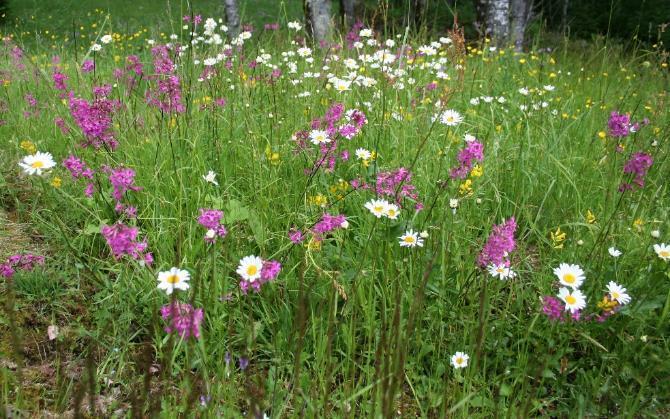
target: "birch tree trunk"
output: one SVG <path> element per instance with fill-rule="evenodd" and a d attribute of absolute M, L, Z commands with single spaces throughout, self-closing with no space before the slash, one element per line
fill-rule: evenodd
<path fill-rule="evenodd" d="M 321 41 L 329 39 L 331 31 L 331 5 L 330 0 L 305 0 L 306 10 L 307 16 L 306 16 L 313 38 L 317 41 Z"/>
<path fill-rule="evenodd" d="M 511 0 L 511 28 L 512 34 L 511 38 L 516 52 L 522 52 L 525 38 L 525 33 L 530 9 L 528 0 Z"/>
<path fill-rule="evenodd" d="M 228 33 L 233 37 L 237 36 L 240 32 L 240 18 L 238 5 L 236 0 L 224 0 L 224 4 L 225 10 L 228 29 Z"/>
<path fill-rule="evenodd" d="M 501 47 L 508 39 L 509 35 L 509 22 L 510 0 L 488 0 L 487 17 L 488 19 L 487 26 L 490 31 L 490 35 L 494 44 Z"/>

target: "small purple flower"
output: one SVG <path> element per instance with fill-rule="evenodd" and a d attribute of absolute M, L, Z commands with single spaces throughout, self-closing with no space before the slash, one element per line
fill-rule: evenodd
<path fill-rule="evenodd" d="M 244 357 L 240 357 L 239 360 L 239 366 L 240 370 L 244 371 L 248 366 L 249 365 L 249 361 L 248 358 Z"/>
<path fill-rule="evenodd" d="M 225 226 L 221 223 L 224 215 L 223 211 L 217 210 L 200 208 L 200 215 L 198 219 L 198 223 L 208 230 L 207 231 L 204 238 L 207 243 L 214 243 L 217 237 L 225 237 L 227 233 Z"/>
<path fill-rule="evenodd" d="M 630 174 L 634 175 L 633 183 L 640 188 L 644 187 L 644 179 L 649 169 L 653 163 L 653 159 L 651 155 L 640 152 L 635 152 L 625 164 L 623 170 L 625 174 Z M 633 185 L 626 183 L 624 183 L 619 186 L 619 191 L 622 192 L 633 189 Z"/>
<path fill-rule="evenodd" d="M 292 229 L 288 234 L 290 239 L 292 243 L 297 244 L 301 243 L 303 240 L 303 235 L 301 231 L 296 229 Z"/>
<path fill-rule="evenodd" d="M 468 175 L 474 164 L 474 160 L 481 161 L 484 159 L 483 152 L 483 145 L 476 140 L 468 141 L 465 148 L 460 151 L 457 157 L 460 166 L 451 169 L 450 176 L 453 179 L 464 179 Z"/>

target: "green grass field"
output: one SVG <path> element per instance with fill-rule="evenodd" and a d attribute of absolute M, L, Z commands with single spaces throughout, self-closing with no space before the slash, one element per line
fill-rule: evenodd
<path fill-rule="evenodd" d="M 456 32 L 419 40 L 410 34 L 358 36 L 360 45 L 323 48 L 298 44 L 306 33 L 286 26 L 302 12 L 297 4 L 246 2 L 245 14 L 255 27 L 249 37 L 232 40 L 219 27 L 206 29 L 205 18 L 222 14 L 216 1 L 192 2 L 204 19 L 196 26 L 182 21 L 183 3 L 125 1 L 66 1 L 53 8 L 37 1 L 13 1 L 2 49 L 0 117 L 0 259 L 0 402 L 4 416 L 179 417 L 666 417 L 670 400 L 670 327 L 670 244 L 668 54 L 652 46 L 623 51 L 616 43 L 564 44 L 559 49 L 519 53 L 464 41 Z M 555 274 L 561 263 L 574 265 Z M 278 30 L 263 28 L 278 21 Z"/>

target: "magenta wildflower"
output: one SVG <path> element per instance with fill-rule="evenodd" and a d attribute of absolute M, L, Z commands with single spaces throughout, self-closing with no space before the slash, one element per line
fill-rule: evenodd
<path fill-rule="evenodd" d="M 156 90 L 147 90 L 146 94 L 146 98 L 149 105 L 157 107 L 164 113 L 183 113 L 186 109 L 182 102 L 180 80 L 178 76 L 171 75 L 162 80 L 158 80 Z"/>
<path fill-rule="evenodd" d="M 206 242 L 211 243 L 215 242 L 216 237 L 226 237 L 227 231 L 222 222 L 223 216 L 224 215 L 223 211 L 217 210 L 200 208 L 200 215 L 198 218 L 198 223 L 207 229 L 204 239 Z"/>
<path fill-rule="evenodd" d="M 497 265 L 504 264 L 509 265 L 507 258 L 508 254 L 515 250 L 516 244 L 514 236 L 517 226 L 514 217 L 510 217 L 508 220 L 499 225 L 493 225 L 491 233 L 478 258 L 478 264 L 484 268 L 492 264 Z"/>
<path fill-rule="evenodd" d="M 636 186 L 640 188 L 644 187 L 644 179 L 649 169 L 653 163 L 653 159 L 651 155 L 640 152 L 635 152 L 625 164 L 623 170 L 625 174 L 630 174 L 634 175 L 633 182 Z M 626 183 L 622 183 L 619 188 L 620 192 L 633 189 L 633 185 Z"/>
<path fill-rule="evenodd" d="M 288 236 L 292 243 L 297 244 L 301 243 L 304 240 L 303 235 L 301 231 L 296 229 L 292 229 L 290 230 Z"/>
<path fill-rule="evenodd" d="M 84 61 L 81 68 L 82 72 L 87 73 L 94 71 L 95 67 L 95 65 L 93 61 L 91 60 L 88 60 Z"/>
<path fill-rule="evenodd" d="M 578 321 L 582 320 L 581 313 L 579 310 L 572 313 L 566 313 L 564 302 L 553 296 L 542 296 L 543 306 L 542 310 L 549 320 L 564 322 L 568 320 Z M 589 315 L 585 320 L 590 320 Z"/>
<path fill-rule="evenodd" d="M 343 228 L 346 224 L 346 217 L 343 215 L 332 215 L 328 213 L 323 213 L 321 220 L 314 225 L 311 230 L 316 240 L 323 240 L 323 235 L 334 230 L 339 228 Z"/>
<path fill-rule="evenodd" d="M 120 107 L 120 103 L 117 101 L 98 96 L 90 103 L 84 99 L 71 97 L 70 100 L 70 111 L 73 118 L 82 131 L 87 140 L 81 145 L 85 147 L 90 145 L 97 149 L 104 145 L 113 150 L 117 147 L 118 143 L 114 138 L 113 132 L 111 131 L 112 123 L 112 114 Z"/>
<path fill-rule="evenodd" d="M 109 180 L 113 187 L 112 197 L 117 201 L 121 201 L 126 191 L 138 191 L 142 189 L 134 184 L 135 171 L 131 169 L 122 167 L 110 170 Z"/>
<path fill-rule="evenodd" d="M 153 57 L 154 73 L 161 75 L 169 75 L 173 74 L 174 68 L 174 64 L 172 60 L 167 46 L 163 45 L 159 45 L 154 47 L 151 51 Z M 131 57 L 136 57 L 131 55 L 128 59 Z"/>
<path fill-rule="evenodd" d="M 608 127 L 609 135 L 615 137 L 623 137 L 627 136 L 630 132 L 630 116 L 626 114 L 620 114 L 616 111 L 612 111 L 610 117 L 608 121 Z"/>
<path fill-rule="evenodd" d="M 68 80 L 68 76 L 58 71 L 54 72 L 52 76 L 54 84 L 55 89 L 56 89 L 60 91 L 65 91 L 67 90 L 66 81 Z"/>
<path fill-rule="evenodd" d="M 200 327 L 204 317 L 203 309 L 200 308 L 196 309 L 191 305 L 187 303 L 183 303 L 175 300 L 169 304 L 162 307 L 160 311 L 162 318 L 168 322 L 164 329 L 166 333 L 176 332 L 182 339 L 187 339 L 192 336 L 197 339 L 200 337 Z"/>
<path fill-rule="evenodd" d="M 150 265 L 153 258 L 151 254 L 146 252 L 148 245 L 146 239 L 142 241 L 138 241 L 139 228 L 127 226 L 119 222 L 111 226 L 104 225 L 101 229 L 101 233 L 107 242 L 115 259 L 119 259 L 125 256 L 129 256 L 133 259 L 138 260 L 143 260 L 146 264 Z"/>
<path fill-rule="evenodd" d="M 457 159 L 460 165 L 451 169 L 450 176 L 453 179 L 464 179 L 468 175 L 474 164 L 474 160 L 483 161 L 483 146 L 479 141 L 474 140 L 468 142 L 464 148 L 458 153 Z"/>
<path fill-rule="evenodd" d="M 85 178 L 89 179 L 93 179 L 94 171 L 88 167 L 82 160 L 73 155 L 70 156 L 64 160 L 62 164 L 70 173 L 74 179 Z"/>
<path fill-rule="evenodd" d="M 31 271 L 38 265 L 44 265 L 45 257 L 32 254 L 16 254 L 9 257 L 4 264 L 0 264 L 0 275 L 8 279 L 12 277 L 17 270 L 27 271 Z"/>

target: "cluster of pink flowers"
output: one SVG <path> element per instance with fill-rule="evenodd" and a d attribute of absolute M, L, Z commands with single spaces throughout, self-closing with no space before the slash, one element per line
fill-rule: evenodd
<path fill-rule="evenodd" d="M 558 298 L 553 296 L 542 296 L 543 306 L 542 311 L 550 320 L 555 321 L 559 321 L 563 322 L 571 320 L 575 321 L 579 321 L 581 317 L 581 311 L 576 311 L 571 313 L 565 310 L 565 303 Z"/>
<path fill-rule="evenodd" d="M 324 213 L 319 221 L 313 225 L 309 232 L 311 232 L 314 240 L 319 241 L 323 240 L 325 235 L 330 232 L 340 228 L 346 228 L 348 224 L 345 216 L 341 214 L 337 215 L 332 215 L 328 213 Z M 291 229 L 288 234 L 290 240 L 295 244 L 301 243 L 304 239 L 302 231 L 295 229 Z"/>
<path fill-rule="evenodd" d="M 106 146 L 113 150 L 118 146 L 118 144 L 111 129 L 112 125 L 112 114 L 122 106 L 118 100 L 110 100 L 103 93 L 107 90 L 98 90 L 99 95 L 97 95 L 90 104 L 87 100 L 80 98 L 75 98 L 71 93 L 70 102 L 70 112 L 75 122 L 82 131 L 86 139 L 82 145 L 83 147 L 92 146 L 96 149 Z"/>
<path fill-rule="evenodd" d="M 625 164 L 623 171 L 625 174 L 634 175 L 633 182 L 639 188 L 644 187 L 644 179 L 649 169 L 653 163 L 653 159 L 651 155 L 640 152 L 635 152 Z M 629 183 L 622 183 L 619 188 L 620 192 L 633 189 L 633 185 Z"/>
<path fill-rule="evenodd" d="M 311 123 L 311 129 L 316 130 L 321 129 L 325 131 L 330 141 L 318 145 L 320 156 L 311 169 L 308 169 L 304 172 L 309 175 L 322 168 L 325 172 L 333 172 L 337 163 L 338 159 L 342 161 L 348 161 L 350 153 L 347 149 L 340 149 L 339 145 L 338 136 L 350 140 L 360 133 L 364 125 L 367 124 L 367 119 L 364 113 L 357 109 L 351 109 L 346 112 L 343 104 L 339 103 L 334 103 L 326 112 L 323 117 L 314 119 Z M 307 140 L 309 136 L 309 131 L 300 131 L 295 134 L 298 141 L 298 149 L 308 149 Z"/>
<path fill-rule="evenodd" d="M 6 262 L 0 265 L 0 276 L 7 278 L 7 279 L 12 278 L 17 270 L 28 271 L 32 271 L 36 265 L 44 265 L 45 257 L 31 254 L 16 254 L 9 257 Z"/>
<path fill-rule="evenodd" d="M 150 89 L 146 91 L 146 99 L 149 105 L 157 107 L 164 113 L 181 113 L 185 112 L 185 107 L 182 102 L 182 96 L 179 76 L 174 74 L 175 65 L 170 56 L 170 51 L 166 45 L 160 45 L 152 48 L 153 61 L 155 77 L 159 78 L 157 82 L 157 86 L 155 90 Z"/>
<path fill-rule="evenodd" d="M 465 147 L 458 154 L 457 159 L 459 163 L 459 166 L 452 168 L 450 172 L 450 177 L 453 179 L 464 179 L 468 175 L 472 168 L 475 160 L 482 161 L 484 157 L 483 154 L 483 144 L 475 140 L 472 141 L 468 141 Z"/>
<path fill-rule="evenodd" d="M 95 172 L 90 168 L 80 159 L 73 155 L 69 155 L 63 162 L 63 165 L 70 173 L 73 179 L 77 180 L 83 178 L 87 179 L 92 180 Z M 90 198 L 93 194 L 94 190 L 94 185 L 92 182 L 88 182 L 84 191 L 85 195 Z"/>
<path fill-rule="evenodd" d="M 81 69 L 83 73 L 87 73 L 91 72 L 95 70 L 95 63 L 91 60 L 87 60 L 83 62 Z"/>
<path fill-rule="evenodd" d="M 59 71 L 55 71 L 52 75 L 53 80 L 55 89 L 63 92 L 67 90 L 66 80 L 67 81 L 68 80 L 68 76 L 64 74 Z"/>
<path fill-rule="evenodd" d="M 138 191 L 142 189 L 134 184 L 135 172 L 134 170 L 129 168 L 120 167 L 115 169 L 107 168 L 102 169 L 109 173 L 109 180 L 113 188 L 112 196 L 117 202 L 117 203 L 121 201 L 126 191 Z"/>
<path fill-rule="evenodd" d="M 406 198 L 416 202 L 415 208 L 418 212 L 423 208 L 423 204 L 419 201 L 419 197 L 416 191 L 416 187 L 410 183 L 412 178 L 412 173 L 403 166 L 395 170 L 377 173 L 375 185 L 370 185 L 357 179 L 351 181 L 350 184 L 355 189 L 374 190 L 377 197 L 387 197 L 393 200 L 400 206 L 402 206 L 402 201 Z"/>
<path fill-rule="evenodd" d="M 228 232 L 222 222 L 224 214 L 223 211 L 212 209 L 208 209 L 200 208 L 200 215 L 198 218 L 198 223 L 207 229 L 204 240 L 209 243 L 214 243 L 217 237 L 224 238 Z"/>
<path fill-rule="evenodd" d="M 187 303 L 183 303 L 176 300 L 160 308 L 160 312 L 163 319 L 168 322 L 164 329 L 166 333 L 176 332 L 182 339 L 187 339 L 192 336 L 197 339 L 200 337 L 200 326 L 204 317 L 203 309 L 200 308 L 196 309 L 191 305 Z"/>
<path fill-rule="evenodd" d="M 240 282 L 240 288 L 243 294 L 247 294 L 250 288 L 256 292 L 260 292 L 262 286 L 266 283 L 272 281 L 277 278 L 281 270 L 281 263 L 275 260 L 264 260 L 259 278 L 253 281 L 248 281 L 243 278 Z"/>
<path fill-rule="evenodd" d="M 510 217 L 508 220 L 499 225 L 493 225 L 491 233 L 478 258 L 478 264 L 482 267 L 486 267 L 492 264 L 509 266 L 508 256 L 516 247 L 516 242 L 514 236 L 517 226 L 514 217 Z"/>
<path fill-rule="evenodd" d="M 610 136 L 615 137 L 624 137 L 628 135 L 630 131 L 630 116 L 626 114 L 621 114 L 615 111 L 612 111 L 609 118 L 608 123 L 608 131 Z"/>
<path fill-rule="evenodd" d="M 120 222 L 110 226 L 104 225 L 101 229 L 101 233 L 107 242 L 115 259 L 119 259 L 124 256 L 128 256 L 136 260 L 140 260 L 149 265 L 153 262 L 153 254 L 147 251 L 148 245 L 146 239 L 139 241 L 138 238 L 139 231 L 137 227 L 130 227 Z"/>

